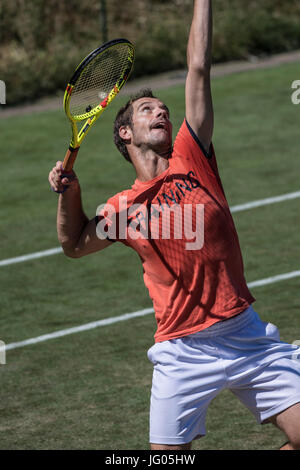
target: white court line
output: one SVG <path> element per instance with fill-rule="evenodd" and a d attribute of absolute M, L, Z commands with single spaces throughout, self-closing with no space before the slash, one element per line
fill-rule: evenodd
<path fill-rule="evenodd" d="M 59 248 L 55 248 L 46 250 L 17 257 L 13 258 L 11 258 L 0 261 L 0 266 L 5 266 L 26 261 L 33 259 L 49 256 L 60 253 L 64 252 L 63 251 L 61 247 L 57 247 Z"/>
<path fill-rule="evenodd" d="M 118 316 L 96 321 L 71 328 L 58 331 L 22 341 L 8 344 L 0 348 L 0 353 L 2 349 L 7 351 L 34 344 L 65 336 L 72 334 L 89 330 L 99 327 L 105 326 L 135 318 L 144 316 L 154 312 L 153 308 L 147 308 L 136 312 L 128 313 Z M 283 274 L 247 283 L 249 288 L 258 287 L 298 277 L 300 277 L 300 271 L 295 271 Z"/>
<path fill-rule="evenodd" d="M 10 350 L 37 343 L 47 341 L 51 339 L 62 337 L 67 335 L 89 330 L 99 327 L 104 326 L 138 317 L 144 316 L 154 312 L 153 308 L 149 308 L 130 313 L 125 314 L 118 316 L 92 322 L 75 327 L 67 329 L 61 330 L 48 334 L 22 341 L 8 344 L 5 347 L 5 351 Z"/>
<path fill-rule="evenodd" d="M 300 271 L 292 271 L 292 272 L 275 276 L 268 278 L 260 280 L 254 281 L 250 283 L 248 283 L 248 287 L 250 288 L 264 286 L 270 284 L 271 284 L 285 280 L 291 279 L 293 278 L 300 277 Z"/>
<path fill-rule="evenodd" d="M 254 201 L 234 206 L 233 205 L 230 209 L 232 213 L 239 212 L 250 209 L 263 206 L 285 201 L 295 199 L 300 197 L 300 191 L 296 192 L 290 193 L 283 195 Z M 11 258 L 0 261 L 0 267 L 21 262 L 28 261 L 34 259 L 52 255 L 62 253 L 63 250 L 59 247 L 57 248 L 49 249 L 47 250 L 29 254 L 13 258 Z"/>
<path fill-rule="evenodd" d="M 238 212 L 254 208 L 272 204 L 289 200 L 295 199 L 300 197 L 300 191 L 296 191 L 298 192 L 289 193 L 284 195 L 272 197 L 260 200 L 253 201 L 248 203 L 237 205 L 230 208 L 231 212 Z"/>

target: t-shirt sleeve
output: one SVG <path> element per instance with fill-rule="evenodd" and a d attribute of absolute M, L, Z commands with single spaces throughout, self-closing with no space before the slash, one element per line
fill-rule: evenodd
<path fill-rule="evenodd" d="M 206 179 L 204 175 L 213 175 L 217 180 L 220 187 L 222 187 L 217 164 L 213 142 L 210 146 L 208 153 L 205 149 L 200 140 L 185 118 L 174 141 L 173 151 L 174 163 L 176 166 L 176 159 L 180 159 L 182 162 L 186 162 L 187 166 L 191 165 L 199 169 L 199 174 L 205 179 Z"/>
<path fill-rule="evenodd" d="M 211 142 L 209 150 L 207 152 L 202 143 L 196 134 L 191 127 L 185 118 L 179 130 L 174 143 L 174 152 L 179 155 L 183 158 L 192 156 L 195 159 L 203 158 L 207 160 L 211 160 L 215 157 L 213 144 Z"/>

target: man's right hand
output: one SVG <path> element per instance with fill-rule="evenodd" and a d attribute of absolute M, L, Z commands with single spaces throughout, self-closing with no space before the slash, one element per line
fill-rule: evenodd
<path fill-rule="evenodd" d="M 78 187 L 79 183 L 76 175 L 74 171 L 66 173 L 63 169 L 63 163 L 60 161 L 58 161 L 55 167 L 50 171 L 48 179 L 51 187 L 54 192 L 60 193 L 64 192 L 71 187 Z"/>

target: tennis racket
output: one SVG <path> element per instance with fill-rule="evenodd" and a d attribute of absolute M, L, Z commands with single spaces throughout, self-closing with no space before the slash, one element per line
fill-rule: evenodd
<path fill-rule="evenodd" d="M 72 136 L 69 147 L 66 153 L 63 163 L 63 169 L 65 173 L 71 172 L 80 147 L 84 138 L 103 112 L 117 95 L 128 79 L 133 67 L 134 59 L 134 47 L 132 43 L 126 39 L 115 39 L 104 44 L 90 53 L 77 67 L 68 84 L 64 96 L 63 105 L 66 114 L 71 124 Z"/>

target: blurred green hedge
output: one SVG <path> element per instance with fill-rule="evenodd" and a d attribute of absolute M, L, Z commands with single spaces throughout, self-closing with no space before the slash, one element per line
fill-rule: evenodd
<path fill-rule="evenodd" d="M 75 67 L 87 53 L 101 44 L 104 38 L 102 28 L 103 18 L 101 6 L 105 0 L 2 0 L 0 4 L 0 79 L 5 81 L 7 93 L 6 101 L 8 105 L 36 99 L 41 96 L 63 90 L 70 75 Z M 182 68 L 186 66 L 186 45 L 192 14 L 193 0 L 139 0 L 135 3 L 131 0 L 106 0 L 108 39 L 124 36 L 136 44 L 136 59 L 134 77 Z M 213 61 L 217 62 L 239 59 L 245 59 L 252 55 L 258 56 L 292 50 L 300 48 L 300 0 L 214 0 L 214 42 Z"/>

